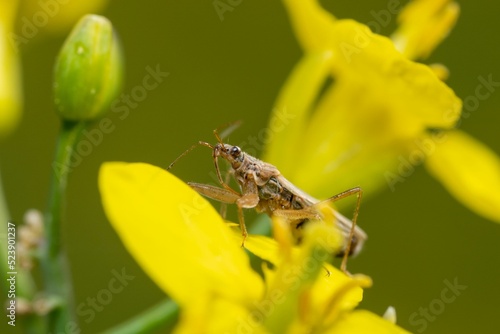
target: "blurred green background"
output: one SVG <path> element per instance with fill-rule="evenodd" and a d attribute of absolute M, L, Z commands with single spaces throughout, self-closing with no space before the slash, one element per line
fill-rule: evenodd
<path fill-rule="evenodd" d="M 64 236 L 71 263 L 77 306 L 106 288 L 114 270 L 126 269 L 126 273 L 136 277 L 87 324 L 85 316 L 79 319 L 83 333 L 95 333 L 123 321 L 163 299 L 164 295 L 141 270 L 123 247 L 104 215 L 97 187 L 98 168 L 105 161 L 139 161 L 165 167 L 191 144 L 199 140 L 214 141 L 211 130 L 229 121 L 241 119 L 245 122 L 229 139 L 236 144 L 265 127 L 275 99 L 288 74 L 301 55 L 281 2 L 265 0 L 243 1 L 233 11 L 225 13 L 222 22 L 210 1 L 112 1 L 102 14 L 111 20 L 123 43 L 126 62 L 126 80 L 123 92 L 128 95 L 135 86 L 141 85 L 148 68 L 158 67 L 171 74 L 123 119 L 117 114 L 110 115 L 116 128 L 102 140 L 70 175 Z M 417 334 L 424 328 L 421 322 L 410 321 L 411 315 L 441 299 L 442 290 L 455 280 L 467 288 L 425 327 L 424 333 L 498 333 L 500 326 L 500 226 L 477 216 L 459 204 L 423 168 L 419 169 L 393 192 L 387 191 L 361 204 L 360 224 L 370 237 L 363 252 L 348 264 L 351 272 L 361 272 L 373 277 L 374 286 L 366 291 L 361 307 L 382 315 L 389 305 L 396 307 L 399 325 Z M 1 170 L 8 203 L 13 220 L 20 222 L 26 210 L 32 208 L 45 210 L 55 141 L 59 125 L 52 103 L 52 71 L 56 55 L 67 34 L 55 37 L 37 36 L 22 48 L 25 107 L 22 121 L 16 132 L 0 144 Z M 458 1 L 462 10 L 457 26 L 426 63 L 444 63 L 451 71 L 448 83 L 462 99 L 474 93 L 480 76 L 491 76 L 500 82 L 500 20 L 500 2 L 481 0 L 476 1 Z M 500 153 L 500 92 L 493 92 L 460 127 Z M 387 8 L 388 0 L 338 1 L 322 1 L 338 18 L 352 18 L 365 23 L 375 20 L 374 13 Z M 208 150 L 201 148 L 177 164 L 173 172 L 185 181 L 209 182 L 213 166 Z M 395 16 L 382 31 L 387 36 L 395 27 Z"/>

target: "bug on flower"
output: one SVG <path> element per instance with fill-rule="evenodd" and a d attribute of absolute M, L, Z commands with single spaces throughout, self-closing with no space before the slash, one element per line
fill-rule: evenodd
<path fill-rule="evenodd" d="M 191 182 L 187 183 L 200 194 L 225 204 L 236 204 L 238 209 L 238 218 L 243 237 L 242 247 L 248 234 L 244 220 L 243 209 L 253 208 L 270 216 L 279 216 L 285 219 L 291 226 L 295 238 L 300 242 L 300 232 L 304 224 L 310 220 L 322 220 L 323 216 L 319 208 L 323 204 L 334 202 L 352 195 L 357 195 L 356 207 L 351 221 L 332 208 L 336 224 L 340 230 L 344 239 L 344 247 L 335 255 L 342 258 L 341 270 L 346 272 L 347 258 L 351 255 L 358 253 L 367 237 L 366 233 L 356 225 L 363 190 L 359 187 L 352 188 L 321 201 L 311 196 L 297 187 L 284 177 L 275 166 L 260 160 L 242 151 L 240 147 L 224 143 L 216 128 L 213 132 L 217 140 L 215 145 L 206 142 L 200 141 L 192 146 L 171 163 L 167 169 L 171 169 L 177 161 L 199 145 L 209 147 L 212 151 L 212 155 L 218 180 L 222 187 Z M 228 186 L 229 179 L 223 180 L 220 170 L 218 160 L 219 156 L 228 161 L 231 167 L 228 174 L 229 178 L 233 175 L 240 188 L 241 193 Z"/>

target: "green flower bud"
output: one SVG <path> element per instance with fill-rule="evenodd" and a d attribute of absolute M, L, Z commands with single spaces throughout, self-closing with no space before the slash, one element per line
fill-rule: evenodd
<path fill-rule="evenodd" d="M 89 121 L 102 117 L 109 109 L 111 103 L 116 97 L 121 87 L 123 67 L 121 48 L 115 35 L 110 21 L 102 16 L 92 15 L 86 15 L 76 25 L 64 44 L 59 54 L 55 68 L 54 94 L 56 109 L 61 118 L 67 121 Z"/>

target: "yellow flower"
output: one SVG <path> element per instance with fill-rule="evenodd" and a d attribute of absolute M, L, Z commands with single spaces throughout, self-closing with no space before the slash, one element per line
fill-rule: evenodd
<path fill-rule="evenodd" d="M 101 12 L 107 6 L 108 0 L 71 1 L 45 0 L 47 1 L 31 0 L 27 0 L 23 2 L 21 17 L 25 19 L 20 23 L 26 27 L 34 27 L 34 30 L 38 31 L 42 34 L 48 33 L 55 33 L 64 32 L 72 28 L 81 17 L 86 14 L 93 14 Z"/>
<path fill-rule="evenodd" d="M 443 66 L 429 66 L 415 62 L 411 59 L 426 57 L 450 30 L 458 15 L 458 5 L 452 1 L 414 0 L 401 13 L 400 26 L 391 39 L 371 32 L 367 26 L 352 20 L 338 20 L 319 6 L 316 0 L 284 0 L 298 40 L 305 54 L 291 74 L 278 98 L 269 124 L 272 131 L 264 159 L 278 167 L 284 175 L 301 188 L 319 198 L 326 198 L 359 184 L 368 195 L 387 186 L 392 190 L 412 174 L 415 168 L 424 162 L 433 175 L 461 202 L 479 214 L 500 223 L 500 159 L 487 147 L 454 128 L 460 117 L 462 102 L 448 86 L 440 80 L 448 73 Z M 276 126 L 284 120 L 286 126 Z"/>
<path fill-rule="evenodd" d="M 399 50 L 407 57 L 411 59 L 426 58 L 447 35 L 456 22 L 460 9 L 458 4 L 449 0 L 421 0 L 410 2 L 399 15 L 399 28 L 391 37 L 398 50 Z"/>
<path fill-rule="evenodd" d="M 15 48 L 10 41 L 10 34 L 12 34 L 14 21 L 17 10 L 18 1 L 2 1 L 0 4 L 0 136 L 2 137 L 6 135 L 14 129 L 19 121 L 21 115 L 22 103 L 22 96 L 20 80 L 20 71 L 19 58 Z"/>
<path fill-rule="evenodd" d="M 250 251 L 273 264 L 273 268 L 263 267 L 264 279 L 251 269 L 247 255 L 241 247 L 241 232 L 231 230 L 210 204 L 192 189 L 169 173 L 157 167 L 141 163 L 130 164 L 116 162 L 103 164 L 99 177 L 99 185 L 106 214 L 126 247 L 145 271 L 163 291 L 177 302 L 181 309 L 181 316 L 176 328 L 176 333 L 221 333 L 248 332 L 252 330 L 256 333 L 408 333 L 395 325 L 367 311 L 351 311 L 362 299 L 362 287 L 370 286 L 370 279 L 361 275 L 349 277 L 324 262 L 334 250 L 341 246 L 341 238 L 336 229 L 323 224 L 313 224 L 306 230 L 303 243 L 300 248 L 292 247 L 292 238 L 287 224 L 275 218 L 273 224 L 277 241 L 261 236 L 249 236 L 245 244 Z"/>

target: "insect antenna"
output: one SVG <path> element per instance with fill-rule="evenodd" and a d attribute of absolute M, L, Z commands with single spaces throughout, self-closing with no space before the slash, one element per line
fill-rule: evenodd
<path fill-rule="evenodd" d="M 223 143 L 222 139 L 227 137 L 228 136 L 242 124 L 242 120 L 237 120 L 227 123 L 223 124 L 213 131 L 215 136 L 217 140 L 220 144 L 224 144 Z M 219 133 L 220 129 L 224 129 L 220 134 Z"/>
<path fill-rule="evenodd" d="M 208 147 L 212 149 L 213 151 L 214 147 L 212 145 L 206 142 L 199 141 L 198 143 L 194 144 L 189 148 L 185 151 L 179 156 L 168 166 L 166 170 L 170 170 L 178 161 L 189 153 L 195 148 L 199 146 L 199 145 Z"/>

